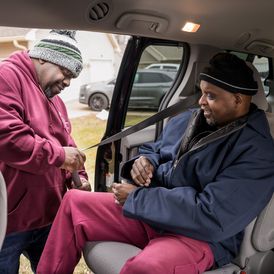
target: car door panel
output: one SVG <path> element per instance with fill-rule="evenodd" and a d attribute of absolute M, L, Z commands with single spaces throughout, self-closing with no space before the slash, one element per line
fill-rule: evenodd
<path fill-rule="evenodd" d="M 144 143 L 148 142 L 152 142 L 155 138 L 155 125 L 153 125 L 126 137 L 122 139 L 121 144 L 121 153 L 123 156 L 123 162 L 128 160 L 137 155 L 138 153 L 138 148 Z"/>

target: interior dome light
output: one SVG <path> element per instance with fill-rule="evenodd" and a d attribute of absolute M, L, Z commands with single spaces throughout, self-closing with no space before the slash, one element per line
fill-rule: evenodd
<path fill-rule="evenodd" d="M 198 28 L 199 30 L 200 24 L 198 24 L 190 22 L 185 22 L 187 23 L 183 26 L 182 31 L 189 32 L 197 32 Z"/>

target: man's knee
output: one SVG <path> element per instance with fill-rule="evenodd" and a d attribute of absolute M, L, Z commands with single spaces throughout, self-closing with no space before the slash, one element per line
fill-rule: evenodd
<path fill-rule="evenodd" d="M 68 213 L 70 212 L 72 207 L 74 207 L 74 205 L 78 205 L 76 206 L 80 207 L 81 201 L 85 200 L 81 197 L 81 191 L 73 189 L 68 191 L 67 191 L 63 198 L 62 203 L 60 209 L 62 211 L 64 211 Z"/>
<path fill-rule="evenodd" d="M 79 190 L 74 189 L 70 189 L 72 190 L 67 191 L 63 199 L 63 203 L 72 203 L 72 204 L 76 203 L 80 203 L 85 200 L 85 196 L 87 195 L 87 192 Z"/>
<path fill-rule="evenodd" d="M 75 212 L 79 210 L 84 214 L 86 213 L 91 214 L 91 210 L 95 210 L 98 206 L 100 211 L 102 211 L 105 206 L 109 206 L 109 204 L 111 204 L 115 205 L 112 197 L 113 196 L 108 193 L 90 192 L 72 189 L 67 192 L 64 197 L 62 203 L 62 207 L 65 211 L 69 211 L 69 212 L 73 211 Z"/>

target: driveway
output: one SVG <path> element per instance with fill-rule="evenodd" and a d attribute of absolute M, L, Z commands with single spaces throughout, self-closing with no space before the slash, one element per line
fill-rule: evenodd
<path fill-rule="evenodd" d="M 87 105 L 81 104 L 78 101 L 78 99 L 74 100 L 73 100 L 66 102 L 65 103 L 65 104 L 67 108 L 69 118 L 71 119 L 87 115 L 89 115 L 92 113 L 93 113 Z"/>
<path fill-rule="evenodd" d="M 106 116 L 108 111 L 102 110 L 104 111 L 99 112 L 95 111 L 91 111 L 91 110 L 88 106 L 84 104 L 80 104 L 77 99 L 66 102 L 64 102 L 67 108 L 69 118 L 71 119 L 75 118 L 92 114 L 94 114 L 98 119 L 105 120 Z M 128 113 L 130 115 L 143 117 L 141 116 L 149 117 L 147 116 L 151 116 L 156 113 L 152 111 L 151 111 L 129 110 Z"/>

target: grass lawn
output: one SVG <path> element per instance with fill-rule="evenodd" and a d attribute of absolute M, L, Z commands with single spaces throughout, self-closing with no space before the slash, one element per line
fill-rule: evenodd
<path fill-rule="evenodd" d="M 72 135 L 79 149 L 86 148 L 90 146 L 100 142 L 106 127 L 106 122 L 96 118 L 94 113 L 90 114 L 90 115 L 77 118 L 71 119 L 72 127 Z M 95 162 L 97 148 L 93 148 L 83 152 L 86 154 L 86 161 L 85 165 L 89 178 L 89 180 L 93 188 L 94 182 L 93 183 L 94 178 Z"/>

